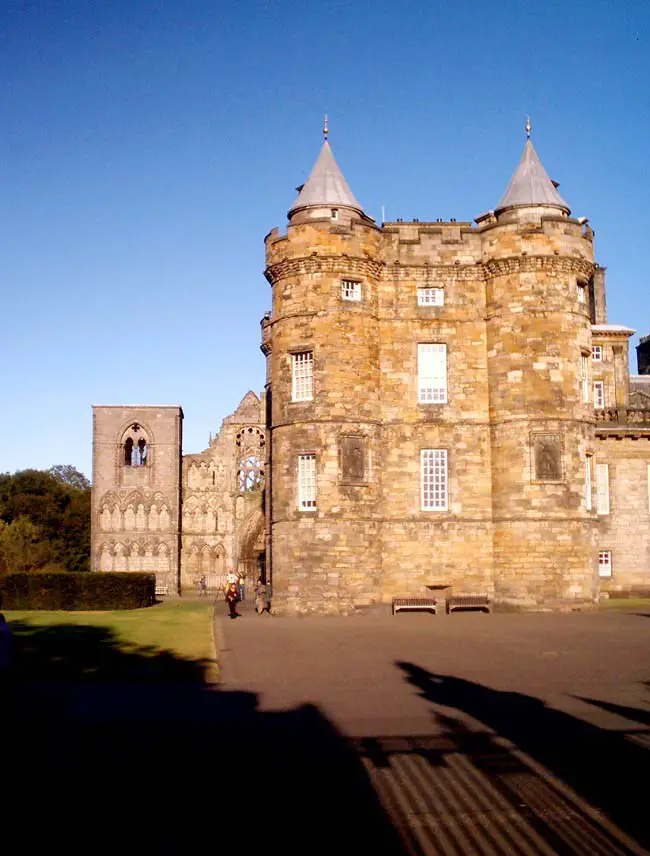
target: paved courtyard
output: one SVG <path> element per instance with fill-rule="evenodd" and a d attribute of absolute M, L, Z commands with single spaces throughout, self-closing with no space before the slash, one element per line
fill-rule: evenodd
<path fill-rule="evenodd" d="M 235 622 L 220 615 L 215 622 L 222 669 L 222 691 L 255 693 L 260 714 L 316 709 L 354 751 L 406 853 L 566 853 L 605 854 L 650 853 L 646 782 L 650 773 L 650 614 L 613 612 L 577 614 L 456 614 L 448 617 L 419 614 L 309 619 L 257 616 L 246 608 Z"/>

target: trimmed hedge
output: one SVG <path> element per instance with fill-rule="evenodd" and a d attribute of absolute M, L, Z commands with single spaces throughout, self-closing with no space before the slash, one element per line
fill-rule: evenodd
<path fill-rule="evenodd" d="M 52 573 L 11 573 L 0 576 L 0 608 L 8 610 L 94 610 L 133 609 L 151 606 L 155 603 L 155 575 L 144 573 L 74 572 Z"/>

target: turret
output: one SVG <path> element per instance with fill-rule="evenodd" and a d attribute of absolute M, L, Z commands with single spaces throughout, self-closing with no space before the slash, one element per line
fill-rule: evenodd
<path fill-rule="evenodd" d="M 267 354 L 271 392 L 271 448 L 273 471 L 270 517 L 274 604 L 291 613 L 318 610 L 345 612 L 362 602 L 371 602 L 373 596 L 364 581 L 374 577 L 380 564 L 377 524 L 372 521 L 380 482 L 369 462 L 379 453 L 376 435 L 379 412 L 377 290 L 380 267 L 380 232 L 352 193 L 331 151 L 326 123 L 324 144 L 312 171 L 288 213 L 289 221 L 285 237 L 274 229 L 266 238 L 267 277 L 273 288 L 272 317 L 264 323 L 264 349 Z"/>
<path fill-rule="evenodd" d="M 595 515 L 592 493 L 594 404 L 591 399 L 591 326 L 588 287 L 594 271 L 592 231 L 570 216 L 570 209 L 547 174 L 531 142 L 529 123 L 524 153 L 500 203 L 489 214 L 477 219 L 482 236 L 487 302 L 487 336 L 491 434 L 495 580 L 497 599 L 529 603 L 567 599 L 590 600 L 596 596 L 596 557 L 593 542 Z"/>

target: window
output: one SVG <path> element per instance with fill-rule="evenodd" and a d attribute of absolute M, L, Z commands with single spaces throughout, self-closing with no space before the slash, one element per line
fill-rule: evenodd
<path fill-rule="evenodd" d="M 338 209 L 331 209 L 331 217 L 332 221 L 338 221 L 339 215 Z"/>
<path fill-rule="evenodd" d="M 418 344 L 418 399 L 420 403 L 446 403 L 447 399 L 447 346 L 443 344 Z"/>
<path fill-rule="evenodd" d="M 608 464 L 600 463 L 596 465 L 596 479 L 597 501 L 597 511 L 599 515 L 608 515 L 610 511 L 609 478 L 609 468 Z"/>
<path fill-rule="evenodd" d="M 357 281 L 347 280 L 341 280 L 341 295 L 343 300 L 361 302 L 361 283 Z"/>
<path fill-rule="evenodd" d="M 292 401 L 307 401 L 313 399 L 313 351 L 304 351 L 306 352 L 295 353 L 291 355 L 292 361 Z"/>
<path fill-rule="evenodd" d="M 601 550 L 598 555 L 599 573 L 599 577 L 612 577 L 612 553 L 608 550 Z"/>
<path fill-rule="evenodd" d="M 444 305 L 444 288 L 438 287 L 418 287 L 417 292 L 417 301 L 419 306 L 440 306 Z"/>
<path fill-rule="evenodd" d="M 446 511 L 448 507 L 447 490 L 448 492 L 447 450 L 433 449 L 421 450 L 421 508 L 425 511 L 431 510 Z"/>
<path fill-rule="evenodd" d="M 592 345 L 592 361 L 597 362 L 601 362 L 603 358 L 603 345 Z"/>
<path fill-rule="evenodd" d="M 582 393 L 582 399 L 584 403 L 589 403 L 589 380 L 588 373 L 589 375 L 588 357 L 586 354 L 582 354 L 580 360 L 580 373 Z"/>
<path fill-rule="evenodd" d="M 298 480 L 298 509 L 301 511 L 312 511 L 316 509 L 317 490 L 316 475 L 316 456 L 313 454 L 299 455 Z"/>
<path fill-rule="evenodd" d="M 593 506 L 592 497 L 592 474 L 591 470 L 592 464 L 592 455 L 587 455 L 585 459 L 585 506 L 587 511 L 591 511 Z"/>
<path fill-rule="evenodd" d="M 579 304 L 586 304 L 586 289 L 585 285 L 581 284 L 577 284 L 576 289 L 577 287 L 577 299 Z"/>
<path fill-rule="evenodd" d="M 242 492 L 257 490 L 262 488 L 264 480 L 264 474 L 263 463 L 261 459 L 258 455 L 253 454 L 241 459 L 239 463 L 238 478 L 238 489 Z"/>
<path fill-rule="evenodd" d="M 604 408 L 604 381 L 595 381 L 593 384 L 594 406 L 595 408 L 600 409 Z"/>
<path fill-rule="evenodd" d="M 124 466 L 130 466 L 137 467 L 146 466 L 148 462 L 148 456 L 149 450 L 148 443 L 141 426 L 137 423 L 133 423 L 127 430 L 123 436 L 122 445 Z"/>

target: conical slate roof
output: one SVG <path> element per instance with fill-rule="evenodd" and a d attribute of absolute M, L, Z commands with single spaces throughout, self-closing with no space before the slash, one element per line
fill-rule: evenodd
<path fill-rule="evenodd" d="M 315 206 L 348 207 L 363 213 L 363 209 L 352 193 L 335 159 L 327 138 L 324 142 L 317 160 L 308 179 L 302 187 L 297 198 L 289 210 L 289 215 L 299 209 Z"/>
<path fill-rule="evenodd" d="M 497 212 L 513 206 L 538 205 L 546 205 L 560 208 L 570 214 L 570 209 L 558 192 L 545 170 L 530 139 L 527 139 L 522 157 L 501 201 L 496 208 Z"/>

